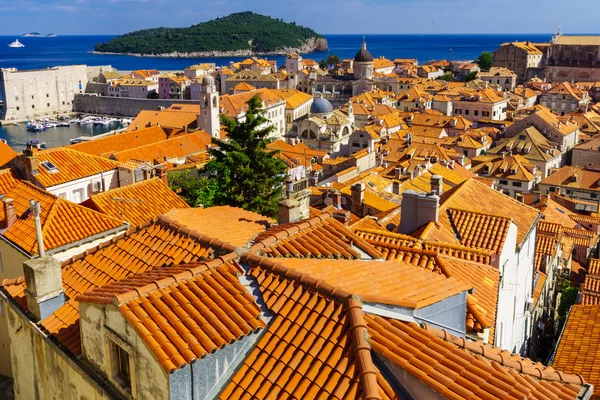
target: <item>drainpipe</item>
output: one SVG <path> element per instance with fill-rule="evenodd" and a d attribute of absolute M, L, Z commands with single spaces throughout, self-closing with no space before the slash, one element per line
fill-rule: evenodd
<path fill-rule="evenodd" d="M 38 249 L 39 257 L 44 257 L 45 253 L 43 240 L 41 223 L 40 218 L 40 211 L 41 213 L 40 203 L 30 199 L 30 208 L 34 215 L 35 224 L 36 230 L 36 237 L 38 245 Z"/>

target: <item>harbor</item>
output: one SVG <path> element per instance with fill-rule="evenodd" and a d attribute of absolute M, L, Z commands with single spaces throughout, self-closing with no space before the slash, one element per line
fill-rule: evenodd
<path fill-rule="evenodd" d="M 77 141 L 82 141 L 94 137 L 112 132 L 121 130 L 127 127 L 129 121 L 110 117 L 90 116 L 82 116 L 81 118 L 65 120 L 46 118 L 34 121 L 22 122 L 17 124 L 11 123 L 6 123 L 0 126 L 0 140 L 6 141 L 15 151 L 19 152 L 23 150 L 29 141 L 37 142 L 46 148 L 65 146 Z"/>

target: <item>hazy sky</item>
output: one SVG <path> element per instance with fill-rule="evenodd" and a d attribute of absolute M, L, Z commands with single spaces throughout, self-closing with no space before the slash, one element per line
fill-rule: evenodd
<path fill-rule="evenodd" d="M 202 0 L 198 1 L 176 0 L 1 0 L 0 5 L 0 35 L 11 35 L 34 31 L 62 34 L 118 34 L 144 28 L 163 26 L 176 27 L 187 26 L 234 12 L 249 10 L 310 27 L 321 33 L 554 33 L 560 24 L 564 33 L 596 33 L 600 30 L 597 17 L 600 13 L 600 0 L 371 0 L 302 0 L 298 1 L 276 0 Z"/>

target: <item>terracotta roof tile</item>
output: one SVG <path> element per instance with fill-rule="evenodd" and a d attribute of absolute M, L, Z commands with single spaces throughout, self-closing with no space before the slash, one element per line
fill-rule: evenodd
<path fill-rule="evenodd" d="M 64 246 L 104 233 L 125 227 L 123 221 L 60 198 L 41 189 L 26 181 L 23 181 L 6 193 L 6 197 L 13 199 L 17 220 L 7 229 L 3 233 L 4 237 L 27 253 L 33 255 L 38 253 L 34 219 L 30 209 L 30 200 L 40 201 L 41 213 L 40 217 L 45 250 L 56 250 Z M 4 213 L 0 209 L 0 227 L 4 224 Z"/>
<path fill-rule="evenodd" d="M 63 285 L 68 301 L 54 313 L 40 322 L 41 326 L 75 356 L 81 354 L 81 345 L 78 326 L 79 318 L 77 296 L 108 284 L 157 267 L 201 261 L 212 257 L 214 247 L 224 245 L 213 240 L 210 244 L 213 248 L 209 247 L 209 241 L 188 229 L 172 225 L 170 220 L 160 220 L 146 227 L 131 232 L 127 235 L 111 239 L 111 243 L 101 245 L 65 262 L 62 269 Z M 3 285 L 17 303 L 27 310 L 24 291 L 25 287 L 24 283 L 20 283 L 16 286 L 9 286 L 12 282 L 4 281 Z"/>
<path fill-rule="evenodd" d="M 17 153 L 6 143 L 2 141 L 0 141 L 0 168 L 1 168 L 5 166 L 17 156 Z"/>
<path fill-rule="evenodd" d="M 127 129 L 127 131 L 133 131 L 137 129 L 141 129 L 146 127 L 158 125 L 165 128 L 174 128 L 185 129 L 183 128 L 196 129 L 197 119 L 199 111 L 199 104 L 195 110 L 184 109 L 183 107 L 177 108 L 179 105 L 175 104 L 165 110 L 161 111 L 141 110 L 134 120 L 131 123 Z"/>
<path fill-rule="evenodd" d="M 568 318 L 557 347 L 556 353 L 553 360 L 552 366 L 565 372 L 571 374 L 581 374 L 587 382 L 594 385 L 594 396 L 600 396 L 600 305 L 584 305 L 579 304 L 573 305 L 569 313 Z"/>
<path fill-rule="evenodd" d="M 134 148 L 161 141 L 166 140 L 168 136 L 166 132 L 158 126 L 151 127 L 122 133 L 67 146 L 67 148 L 85 153 L 91 155 L 100 156 Z"/>
<path fill-rule="evenodd" d="M 481 342 L 468 342 L 461 338 L 455 337 L 444 331 L 425 326 L 421 327 L 413 323 L 407 323 L 366 313 L 365 318 L 371 344 L 376 352 L 418 379 L 442 397 L 452 399 L 564 399 L 573 399 L 577 397 L 584 383 L 581 377 L 557 373 L 553 369 L 509 353 L 491 345 L 485 345 Z"/>
<path fill-rule="evenodd" d="M 33 177 L 45 188 L 51 187 L 65 183 L 117 169 L 119 165 L 117 162 L 92 155 L 87 154 L 67 148 L 53 149 L 35 152 L 39 163 L 38 174 Z M 59 172 L 52 172 L 41 165 L 46 161 L 51 162 Z"/>
<path fill-rule="evenodd" d="M 155 355 L 166 373 L 170 373 L 225 346 L 266 326 L 260 315 L 261 311 L 252 296 L 236 277 L 244 271 L 232 258 L 237 258 L 236 253 L 230 253 L 226 262 L 220 259 L 200 264 L 188 264 L 167 268 L 159 267 L 88 292 L 76 299 L 80 302 L 115 302 L 120 312 L 134 328 Z M 165 277 L 170 277 L 171 284 L 161 285 Z"/>
<path fill-rule="evenodd" d="M 501 253 L 512 220 L 509 218 L 493 215 L 486 213 L 479 213 L 463 210 L 448 208 L 447 211 L 451 222 L 462 244 L 469 247 L 480 248 L 492 251 L 497 254 Z"/>
<path fill-rule="evenodd" d="M 19 184 L 19 180 L 15 173 L 10 169 L 0 170 L 0 194 L 6 194 L 11 190 Z"/>
<path fill-rule="evenodd" d="M 186 203 L 158 178 L 154 178 L 112 190 L 93 195 L 81 205 L 89 207 L 116 218 L 124 220 L 133 226 L 141 225 L 175 208 L 180 208 L 182 209 L 190 207 Z"/>
<path fill-rule="evenodd" d="M 361 259 L 361 253 L 353 247 L 355 246 L 373 258 L 379 258 L 379 252 L 369 244 L 356 235 L 341 223 L 335 219 L 328 212 L 296 223 L 276 225 L 256 237 L 252 250 L 268 257 L 330 258 Z"/>
<path fill-rule="evenodd" d="M 179 158 L 206 152 L 208 144 L 209 146 L 212 140 L 210 135 L 203 131 L 200 131 L 178 136 L 165 140 L 137 147 L 116 152 L 110 154 L 110 158 L 122 162 L 126 162 L 130 160 L 137 160 L 141 161 L 163 163 L 169 158 L 177 157 Z"/>
<path fill-rule="evenodd" d="M 420 267 L 401 261 L 376 262 L 355 260 L 337 260 L 333 263 L 329 260 L 307 260 L 295 258 L 284 258 L 277 260 L 278 263 L 296 271 L 327 283 L 347 292 L 356 294 L 366 302 L 390 304 L 411 308 L 421 308 L 468 290 L 472 287 L 452 277 L 447 277 L 440 274 L 433 274 Z"/>
<path fill-rule="evenodd" d="M 181 225 L 208 236 L 216 238 L 222 241 L 231 243 L 236 246 L 246 246 L 258 235 L 264 232 L 270 225 L 276 222 L 272 219 L 253 212 L 244 210 L 240 208 L 225 206 L 216 206 L 207 208 L 190 208 L 173 210 L 167 213 L 166 217 Z"/>

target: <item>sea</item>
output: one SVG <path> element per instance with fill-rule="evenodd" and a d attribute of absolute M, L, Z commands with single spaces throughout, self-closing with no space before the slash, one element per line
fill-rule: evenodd
<path fill-rule="evenodd" d="M 94 65 L 110 65 L 121 71 L 129 71 L 137 69 L 155 69 L 163 71 L 182 70 L 188 66 L 199 63 L 216 63 L 217 67 L 244 59 L 239 57 L 225 58 L 157 58 L 120 55 L 106 55 L 90 54 L 96 43 L 108 42 L 115 35 L 79 36 L 61 36 L 50 38 L 22 37 L 16 36 L 0 36 L 0 68 L 16 68 L 20 70 L 44 69 L 55 66 L 79 64 Z M 408 34 L 396 35 L 364 34 L 368 49 L 374 57 L 383 56 L 390 59 L 399 58 L 417 58 L 420 64 L 432 60 L 448 59 L 453 60 L 472 60 L 482 52 L 496 50 L 503 42 L 516 41 L 548 42 L 553 34 Z M 38 140 L 50 147 L 60 146 L 68 144 L 70 139 L 84 135 L 94 135 L 105 132 L 107 128 L 73 125 L 68 128 L 53 128 L 40 133 L 31 133 L 25 130 L 24 126 L 0 125 L 0 139 L 5 139 L 15 150 L 21 150 L 28 140 Z M 333 53 L 341 59 L 351 59 L 360 48 L 364 35 L 325 35 L 328 41 L 329 51 L 308 53 L 302 57 L 317 61 L 326 58 L 329 53 Z M 24 44 L 25 48 L 9 48 L 7 45 L 17 39 Z M 285 64 L 284 56 L 271 56 L 266 58 L 276 60 L 278 65 Z"/>

